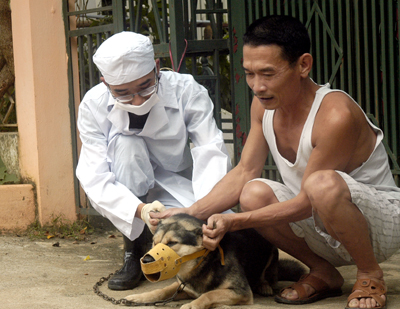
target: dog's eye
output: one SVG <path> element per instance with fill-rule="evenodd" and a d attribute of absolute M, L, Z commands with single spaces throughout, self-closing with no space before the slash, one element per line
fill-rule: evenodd
<path fill-rule="evenodd" d="M 169 241 L 166 245 L 170 247 L 174 246 L 174 245 L 178 243 L 175 241 Z"/>

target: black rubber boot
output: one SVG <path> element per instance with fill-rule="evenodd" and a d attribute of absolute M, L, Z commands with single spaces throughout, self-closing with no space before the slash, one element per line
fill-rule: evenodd
<path fill-rule="evenodd" d="M 113 275 L 108 282 L 108 288 L 112 290 L 127 290 L 132 289 L 138 286 L 139 282 L 143 276 L 140 264 L 140 258 L 150 249 L 151 245 L 151 232 L 146 225 L 141 235 L 136 239 L 134 241 L 130 241 L 126 236 L 123 236 L 125 248 L 124 260 L 124 264 L 122 268 Z"/>

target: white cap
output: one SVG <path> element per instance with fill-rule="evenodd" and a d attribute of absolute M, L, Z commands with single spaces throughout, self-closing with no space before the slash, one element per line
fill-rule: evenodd
<path fill-rule="evenodd" d="M 149 38 L 143 35 L 132 32 L 122 32 L 115 34 L 103 42 L 98 49 L 93 57 L 94 62 L 100 71 L 106 82 L 111 85 L 121 85 L 138 79 L 150 73 L 155 67 L 154 53 L 153 46 Z"/>

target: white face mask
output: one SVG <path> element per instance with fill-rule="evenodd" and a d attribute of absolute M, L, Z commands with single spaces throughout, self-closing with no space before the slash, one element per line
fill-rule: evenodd
<path fill-rule="evenodd" d="M 126 104 L 118 102 L 117 100 L 114 101 L 115 107 L 122 110 L 141 116 L 146 114 L 150 111 L 153 106 L 159 102 L 159 98 L 157 94 L 158 93 L 155 93 L 151 95 L 151 97 L 142 104 L 138 106 L 127 103 Z"/>

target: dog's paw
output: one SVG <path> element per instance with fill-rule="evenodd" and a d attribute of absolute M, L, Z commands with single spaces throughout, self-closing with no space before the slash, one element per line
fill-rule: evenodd
<path fill-rule="evenodd" d="M 262 283 L 256 288 L 256 293 L 262 296 L 273 296 L 274 294 L 273 288 L 266 282 Z"/>
<path fill-rule="evenodd" d="M 192 303 L 187 303 L 180 307 L 180 309 L 202 309 L 205 307 L 203 306 L 195 305 Z"/>
<path fill-rule="evenodd" d="M 165 207 L 163 204 L 156 200 L 157 201 L 144 205 L 141 211 L 141 217 L 142 219 L 147 225 L 153 234 L 154 234 L 155 230 L 157 226 L 154 226 L 150 224 L 150 212 L 161 212 L 167 209 Z"/>
<path fill-rule="evenodd" d="M 148 293 L 144 293 L 140 294 L 133 294 L 125 297 L 126 300 L 137 303 L 144 303 L 153 301 L 157 301 L 156 300 L 152 300 L 149 296 Z"/>

